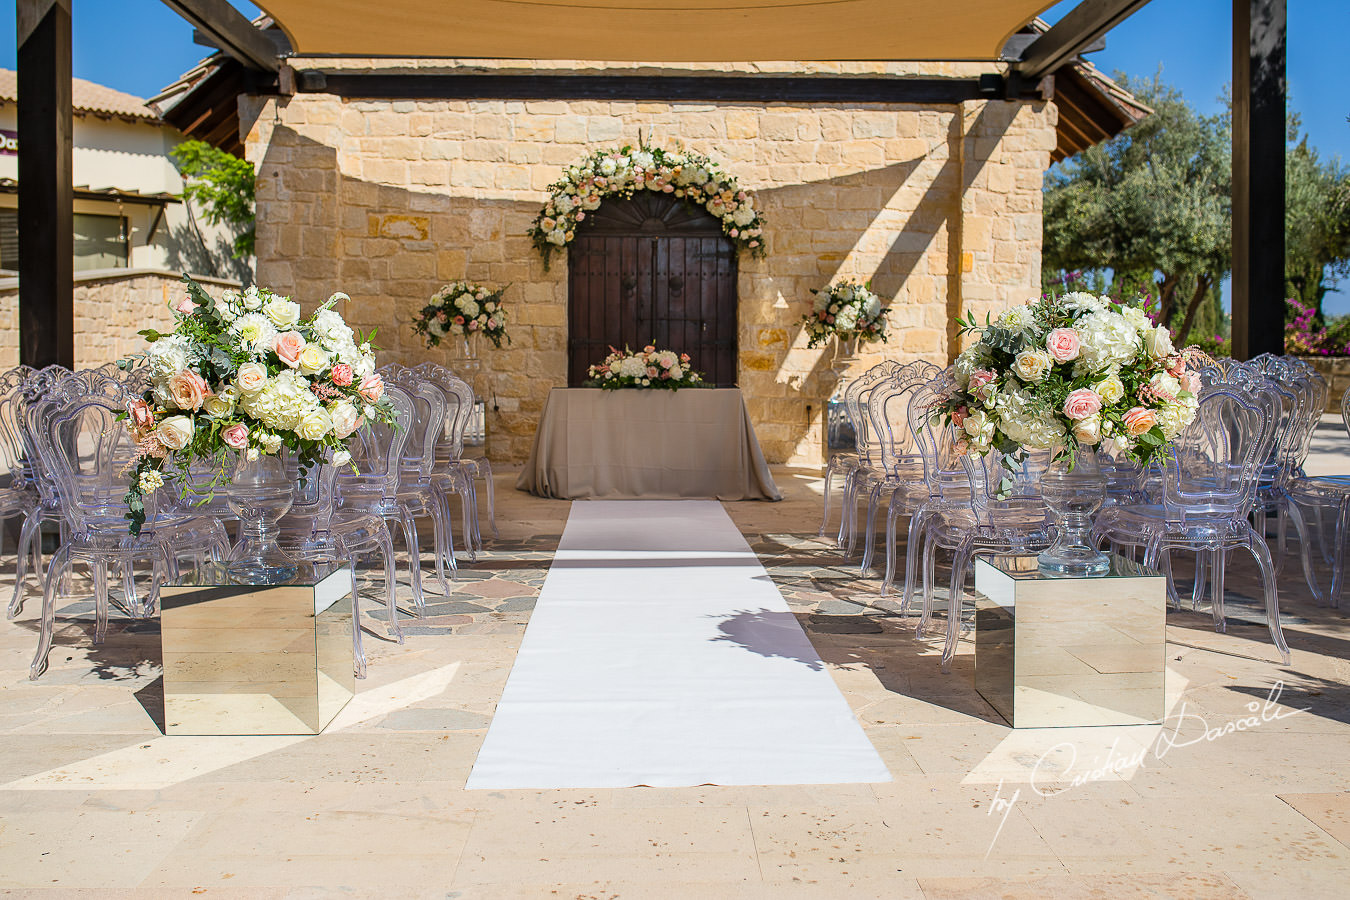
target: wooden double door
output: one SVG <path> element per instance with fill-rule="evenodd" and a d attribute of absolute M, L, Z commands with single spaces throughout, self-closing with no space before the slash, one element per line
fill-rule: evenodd
<path fill-rule="evenodd" d="M 582 222 L 569 248 L 569 385 L 575 386 L 586 380 L 588 367 L 602 360 L 613 349 L 638 349 L 649 344 L 691 356 L 691 365 L 716 386 L 734 386 L 737 376 L 737 257 L 732 241 L 722 234 L 720 222 L 704 210 L 667 195 L 642 190 L 631 199 L 608 199 Z"/>

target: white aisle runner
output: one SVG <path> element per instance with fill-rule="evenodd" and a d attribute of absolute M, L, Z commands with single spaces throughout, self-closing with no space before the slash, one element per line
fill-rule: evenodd
<path fill-rule="evenodd" d="M 718 501 L 576 501 L 468 785 L 472 789 L 845 783 L 892 780 L 785 601 Z"/>

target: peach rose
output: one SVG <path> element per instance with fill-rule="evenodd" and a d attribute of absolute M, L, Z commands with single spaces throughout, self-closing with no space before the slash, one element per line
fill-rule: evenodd
<path fill-rule="evenodd" d="M 239 368 L 236 378 L 236 383 L 241 391 L 248 394 L 255 393 L 263 388 L 268 380 L 266 369 L 259 363 L 246 363 Z"/>
<path fill-rule="evenodd" d="M 345 387 L 351 385 L 353 378 L 353 372 L 351 366 L 343 363 L 339 363 L 334 365 L 330 374 L 331 379 L 334 384 L 340 387 Z"/>
<path fill-rule="evenodd" d="M 278 334 L 274 340 L 273 349 L 284 364 L 291 368 L 296 368 L 299 364 L 300 355 L 307 345 L 303 336 L 298 331 L 289 331 Z"/>
<path fill-rule="evenodd" d="M 1181 389 L 1193 395 L 1198 395 L 1202 386 L 1200 377 L 1196 373 L 1187 371 L 1182 373 L 1179 377 L 1179 381 Z"/>
<path fill-rule="evenodd" d="M 237 423 L 228 427 L 221 432 L 221 438 L 230 447 L 237 450 L 242 450 L 247 446 L 249 430 L 243 423 Z"/>
<path fill-rule="evenodd" d="M 1147 432 L 1157 424 L 1157 417 L 1156 413 L 1143 407 L 1137 406 L 1124 413 L 1123 422 L 1129 436 L 1137 437 Z"/>
<path fill-rule="evenodd" d="M 1099 413 L 1102 407 L 1102 398 L 1089 388 L 1080 388 L 1069 393 L 1064 403 L 1063 408 L 1064 415 L 1075 421 L 1086 419 Z"/>
<path fill-rule="evenodd" d="M 384 391 L 384 386 L 382 378 L 379 374 L 371 374 L 362 380 L 358 389 L 361 396 L 371 403 L 378 402 Z"/>
<path fill-rule="evenodd" d="M 140 431 L 147 431 L 154 423 L 154 417 L 153 412 L 147 403 L 141 399 L 134 399 L 127 404 L 128 414 L 134 428 Z"/>
<path fill-rule="evenodd" d="M 211 393 L 206 381 L 194 371 L 184 369 L 168 381 L 168 390 L 171 398 L 176 406 L 181 409 L 196 410 L 200 409 L 205 400 Z"/>
<path fill-rule="evenodd" d="M 1057 328 L 1050 331 L 1046 338 L 1046 347 L 1052 358 L 1058 362 L 1066 362 L 1074 360 L 1079 356 L 1080 346 L 1080 340 L 1075 330 L 1071 328 Z"/>

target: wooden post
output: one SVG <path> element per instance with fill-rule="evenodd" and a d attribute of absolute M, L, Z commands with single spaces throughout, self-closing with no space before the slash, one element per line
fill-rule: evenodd
<path fill-rule="evenodd" d="M 36 368 L 55 363 L 74 367 L 73 314 L 72 65 L 70 0 L 17 0 L 19 178 L 18 197 L 20 361 Z"/>
<path fill-rule="evenodd" d="M 1285 194 L 1286 0 L 1233 0 L 1232 200 L 1233 261 L 1232 280 L 1232 353 L 1235 358 L 1248 359 L 1265 352 L 1284 353 L 1285 294 L 1284 281 L 1285 245 Z"/>

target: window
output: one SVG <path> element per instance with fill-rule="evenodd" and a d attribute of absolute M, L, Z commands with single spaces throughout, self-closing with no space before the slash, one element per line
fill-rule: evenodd
<path fill-rule="evenodd" d="M 18 241 L 18 214 L 16 209 L 2 209 L 0 213 L 0 269 L 12 270 L 17 271 L 19 264 Z"/>
<path fill-rule="evenodd" d="M 83 214 L 77 212 L 73 217 L 74 245 L 74 271 L 109 268 L 123 268 L 129 266 L 129 248 L 127 220 L 123 216 Z"/>

